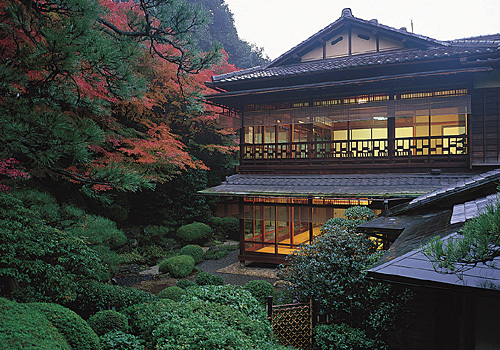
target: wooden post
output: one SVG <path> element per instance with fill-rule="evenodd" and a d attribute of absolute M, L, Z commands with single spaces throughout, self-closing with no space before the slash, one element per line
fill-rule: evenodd
<path fill-rule="evenodd" d="M 270 322 L 272 322 L 272 317 L 273 311 L 272 313 L 273 302 L 273 298 L 274 297 L 270 296 L 268 297 L 267 298 L 266 306 L 267 310 L 267 316 Z"/>

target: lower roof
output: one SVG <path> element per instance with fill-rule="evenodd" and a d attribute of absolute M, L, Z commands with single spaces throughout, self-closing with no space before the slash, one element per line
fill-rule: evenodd
<path fill-rule="evenodd" d="M 340 174 L 318 175 L 273 175 L 239 174 L 228 177 L 221 185 L 200 191 L 200 194 L 224 196 L 271 196 L 304 197 L 385 198 L 395 197 L 414 198 L 446 186 L 450 186 L 471 176 L 466 174 L 441 174 L 437 175 L 419 174 Z"/>

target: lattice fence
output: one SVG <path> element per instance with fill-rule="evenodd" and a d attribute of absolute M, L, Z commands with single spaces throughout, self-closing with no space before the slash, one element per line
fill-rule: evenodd
<path fill-rule="evenodd" d="M 272 305 L 272 297 L 268 302 L 268 316 L 272 324 L 273 332 L 281 344 L 292 346 L 298 349 L 312 349 L 313 310 L 312 303 L 306 304 Z"/>

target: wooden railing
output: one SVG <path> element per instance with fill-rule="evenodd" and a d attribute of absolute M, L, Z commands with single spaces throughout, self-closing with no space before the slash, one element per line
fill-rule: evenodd
<path fill-rule="evenodd" d="M 463 135 L 456 136 L 441 136 L 386 139 L 354 140 L 330 141 L 302 142 L 263 144 L 248 144 L 242 145 L 242 163 L 256 161 L 260 163 L 275 162 L 281 160 L 294 159 L 315 160 L 328 159 L 334 162 L 342 162 L 348 159 L 361 161 L 365 160 L 370 161 L 377 159 L 381 161 L 396 158 L 401 160 L 406 159 L 410 161 L 412 157 L 416 157 L 463 156 L 468 154 L 467 136 Z"/>

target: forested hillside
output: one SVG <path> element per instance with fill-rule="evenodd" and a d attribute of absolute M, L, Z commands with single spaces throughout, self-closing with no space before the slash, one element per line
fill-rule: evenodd
<path fill-rule="evenodd" d="M 192 3 L 200 6 L 207 11 L 210 20 L 210 24 L 204 27 L 203 30 L 197 32 L 196 37 L 201 49 L 206 51 L 216 42 L 220 43 L 224 49 L 228 54 L 228 62 L 240 68 L 248 68 L 263 64 L 269 61 L 268 57 L 264 54 L 263 49 L 247 42 L 239 38 L 234 22 L 233 15 L 223 0 L 188 0 Z"/>

